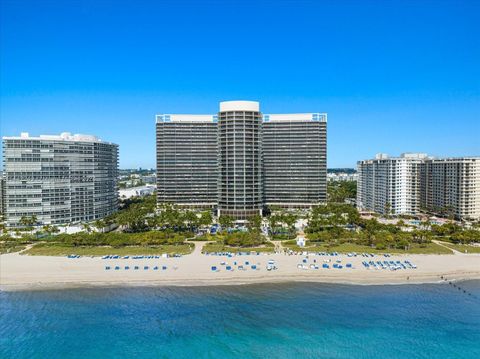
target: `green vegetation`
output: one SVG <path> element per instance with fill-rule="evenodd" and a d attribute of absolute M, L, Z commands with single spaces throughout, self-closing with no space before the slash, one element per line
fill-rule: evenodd
<path fill-rule="evenodd" d="M 274 247 L 273 243 L 269 242 L 265 242 L 262 246 L 250 247 L 237 247 L 225 245 L 220 242 L 213 242 L 211 243 L 207 243 L 203 248 L 203 252 L 207 253 L 218 252 L 230 252 L 234 253 L 243 252 L 263 252 L 270 253 L 274 251 Z"/>
<path fill-rule="evenodd" d="M 258 232 L 254 231 L 252 232 L 236 232 L 227 234 L 223 236 L 223 243 L 228 246 L 243 247 L 251 247 L 255 246 L 262 245 L 267 242 L 264 236 Z"/>
<path fill-rule="evenodd" d="M 160 255 L 164 253 L 173 254 L 190 254 L 194 246 L 190 244 L 170 245 L 146 246 L 127 246 L 123 247 L 101 246 L 74 246 L 58 243 L 41 243 L 22 253 L 30 255 L 57 256 L 64 256 L 74 254 L 85 256 L 121 255 L 119 256 L 132 255 Z"/>
<path fill-rule="evenodd" d="M 286 241 L 295 239 L 296 237 L 297 236 L 295 232 L 288 232 L 290 233 L 286 233 L 272 234 L 271 236 L 272 240 L 281 241 Z"/>
<path fill-rule="evenodd" d="M 382 253 L 412 254 L 452 254 L 452 252 L 445 248 L 434 243 L 429 243 L 421 245 L 419 244 L 412 244 L 406 249 L 393 248 L 386 250 L 380 250 L 370 246 L 353 243 L 330 244 L 320 243 L 316 243 L 308 241 L 306 247 L 302 248 L 297 246 L 295 241 L 289 241 L 284 244 L 285 247 L 294 251 L 325 252 L 353 253 L 351 252 L 361 253 L 365 252 L 378 254 Z"/>
<path fill-rule="evenodd" d="M 211 212 L 209 211 L 200 212 L 183 209 L 179 209 L 173 205 L 169 204 L 165 204 L 157 209 L 155 195 L 129 199 L 122 202 L 122 209 L 118 212 L 108 217 L 101 221 L 96 221 L 95 226 L 100 229 L 114 223 L 118 224 L 124 232 L 134 233 L 143 232 L 154 230 L 170 230 L 176 232 L 184 232 L 186 231 L 193 232 L 202 227 L 207 227 L 212 223 L 213 219 Z"/>
<path fill-rule="evenodd" d="M 270 209 L 272 213 L 268 216 L 267 220 L 269 225 L 269 234 L 273 240 L 287 240 L 296 238 L 296 234 L 295 223 L 299 219 L 299 215 L 295 213 L 285 211 L 274 206 Z"/>
<path fill-rule="evenodd" d="M 480 247 L 478 246 L 469 245 L 461 244 L 457 244 L 446 242 L 442 242 L 442 244 L 448 247 L 458 251 L 462 253 L 480 253 Z"/>
<path fill-rule="evenodd" d="M 186 239 L 192 236 L 190 232 L 177 233 L 170 230 L 165 231 L 154 231 L 135 233 L 127 233 L 115 232 L 105 233 L 95 232 L 91 233 L 81 232 L 73 234 L 62 234 L 46 237 L 39 240 L 32 236 L 27 236 L 16 238 L 6 236 L 0 237 L 0 251 L 4 252 L 24 249 L 27 243 L 35 245 L 24 253 L 38 255 L 66 255 L 74 253 L 82 255 L 129 254 L 152 254 L 171 253 L 186 254 L 191 252 L 193 245 L 185 243 Z"/>
<path fill-rule="evenodd" d="M 245 252 L 249 251 L 264 252 L 272 252 L 274 249 L 274 245 L 270 242 L 258 231 L 252 231 L 248 232 L 238 232 L 217 234 L 213 236 L 211 235 L 207 238 L 216 240 L 213 242 L 207 243 L 203 248 L 203 252 L 222 252 L 226 251 L 231 252 Z"/>
<path fill-rule="evenodd" d="M 354 181 L 330 181 L 327 185 L 327 192 L 328 202 L 335 203 L 344 203 L 346 199 L 351 198 L 356 198 L 357 190 L 357 183 Z"/>
<path fill-rule="evenodd" d="M 358 252 L 375 250 L 379 251 L 397 253 L 451 253 L 448 249 L 432 243 L 432 239 L 446 239 L 453 242 L 469 243 L 478 240 L 479 231 L 473 230 L 463 230 L 458 226 L 453 225 L 437 226 L 432 226 L 427 222 L 422 223 L 418 228 L 413 229 L 409 232 L 402 231 L 400 227 L 405 226 L 402 221 L 397 225 L 379 223 L 375 218 L 366 220 L 361 218 L 354 207 L 344 204 L 330 204 L 312 209 L 309 219 L 309 223 L 306 229 L 306 236 L 312 246 L 318 247 L 320 251 L 330 248 L 336 251 Z"/>
<path fill-rule="evenodd" d="M 26 248 L 26 246 L 15 242 L 0 242 L 0 254 L 2 254 L 18 252 Z"/>
<path fill-rule="evenodd" d="M 225 215 L 220 215 L 218 221 L 223 230 L 233 227 L 234 221 L 234 220 L 231 216 Z"/>

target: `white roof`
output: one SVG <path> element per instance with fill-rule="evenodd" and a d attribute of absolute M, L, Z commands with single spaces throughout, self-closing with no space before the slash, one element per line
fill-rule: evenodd
<path fill-rule="evenodd" d="M 279 114 L 263 114 L 263 122 L 297 122 L 312 121 L 327 122 L 327 113 L 321 113 L 317 112 L 315 113 L 301 113 Z M 218 116 L 217 114 L 158 114 L 156 117 L 156 122 L 192 123 L 205 122 L 217 122 Z M 250 111 L 259 112 L 260 110 L 259 102 L 255 101 L 224 101 L 220 103 L 220 112 L 229 111 Z"/>
<path fill-rule="evenodd" d="M 110 142 L 106 142 L 93 135 L 79 134 L 75 134 L 73 135 L 69 132 L 64 132 L 58 135 L 46 135 L 32 136 L 27 132 L 21 132 L 20 136 L 4 136 L 3 139 L 6 140 L 24 139 L 37 140 L 49 140 L 62 141 L 85 142 L 99 142 L 111 144 Z"/>
<path fill-rule="evenodd" d="M 216 115 L 186 114 L 160 114 L 156 116 L 156 122 L 164 122 L 187 123 L 197 123 L 201 122 L 208 123 L 215 122 L 216 118 Z"/>
<path fill-rule="evenodd" d="M 317 121 L 326 122 L 327 118 L 327 113 L 293 113 L 291 114 L 264 114 L 263 118 L 265 122 L 296 122 L 313 121 Z"/>
<path fill-rule="evenodd" d="M 255 101 L 222 101 L 224 102 L 220 102 L 220 112 L 229 111 L 256 111 L 256 112 L 260 111 L 260 109 L 259 102 Z"/>

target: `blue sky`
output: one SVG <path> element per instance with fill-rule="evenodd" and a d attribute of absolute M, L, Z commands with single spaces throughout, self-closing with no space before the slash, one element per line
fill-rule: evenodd
<path fill-rule="evenodd" d="M 94 134 L 120 145 L 120 167 L 155 167 L 155 113 L 216 113 L 221 100 L 259 100 L 263 113 L 300 112 L 328 112 L 328 167 L 354 167 L 357 160 L 373 157 L 375 153 L 427 152 L 439 156 L 480 155 L 480 1 L 388 1 L 149 1 L 143 0 L 43 1 L 1 0 L 0 106 L 1 135 L 17 135 L 24 130 L 32 134 L 69 132 Z"/>

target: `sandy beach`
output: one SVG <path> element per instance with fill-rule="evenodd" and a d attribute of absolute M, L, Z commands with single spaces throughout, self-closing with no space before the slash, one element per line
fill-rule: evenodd
<path fill-rule="evenodd" d="M 265 254 L 228 257 L 202 254 L 198 246 L 192 254 L 177 258 L 141 259 L 108 259 L 84 257 L 74 259 L 63 257 L 22 255 L 17 253 L 0 255 L 0 290 L 26 290 L 102 286 L 188 286 L 211 285 L 233 285 L 259 283 L 271 283 L 301 281 L 371 285 L 376 284 L 427 283 L 442 281 L 442 277 L 452 280 L 480 279 L 480 254 L 426 255 L 393 255 L 389 258 L 378 255 L 372 258 L 356 257 L 348 257 L 345 253 L 334 256 L 309 255 L 306 263 L 307 269 L 301 269 L 296 266 L 304 263 L 305 255 Z M 361 262 L 366 260 L 382 261 L 386 260 L 403 261 L 407 260 L 416 265 L 417 269 L 385 270 L 366 269 Z M 266 266 L 269 260 L 274 260 L 278 270 L 267 271 Z M 341 269 L 332 268 L 332 264 L 339 260 L 344 267 Z M 322 268 L 322 264 L 329 260 L 330 269 Z M 319 269 L 311 269 L 310 264 L 319 265 Z M 244 265 L 247 270 L 239 270 L 237 265 Z M 233 271 L 226 271 L 227 264 L 233 267 Z M 258 270 L 251 270 L 251 264 L 257 265 Z M 216 266 L 220 271 L 213 272 L 211 266 Z M 346 263 L 351 263 L 352 268 L 345 268 Z M 153 270 L 153 266 L 158 266 L 159 270 Z M 105 266 L 110 266 L 111 270 L 106 270 Z M 115 270 L 115 266 L 119 266 L 120 270 Z M 250 262 L 247 267 L 244 262 Z M 125 265 L 131 269 L 125 270 Z M 138 270 L 133 269 L 138 265 Z"/>

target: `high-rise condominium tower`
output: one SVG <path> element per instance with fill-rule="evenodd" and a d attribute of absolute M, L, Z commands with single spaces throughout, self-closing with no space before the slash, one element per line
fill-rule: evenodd
<path fill-rule="evenodd" d="M 262 184 L 262 143 L 261 139 L 262 119 L 258 102 L 246 101 L 221 102 L 218 117 L 218 165 L 219 169 L 218 190 L 218 210 L 220 215 L 224 214 L 237 218 L 244 218 L 261 213 L 263 207 Z"/>
<path fill-rule="evenodd" d="M 38 224 L 66 224 L 100 219 L 116 211 L 118 198 L 117 187 L 118 157 L 118 146 L 88 135 L 72 135 L 66 132 L 60 135 L 32 137 L 27 133 L 23 133 L 18 137 L 3 137 L 3 153 L 5 180 L 5 219 L 8 227 L 19 227 L 22 216 L 29 217 L 36 216 Z"/>
<path fill-rule="evenodd" d="M 310 207 L 312 203 L 326 203 L 326 180 L 327 176 L 326 157 L 326 114 L 308 113 L 304 114 L 273 114 L 264 116 L 263 131 L 264 201 L 269 207 L 274 205 L 289 208 L 297 208 Z"/>
<path fill-rule="evenodd" d="M 384 214 L 416 214 L 419 209 L 420 177 L 420 167 L 427 155 L 425 154 L 417 154 L 407 153 L 397 157 L 390 157 L 384 154 L 377 154 L 375 159 L 360 161 L 357 164 L 358 175 L 357 184 L 357 205 L 360 209 L 373 211 Z"/>
<path fill-rule="evenodd" d="M 377 155 L 377 159 L 358 161 L 357 206 L 362 210 L 368 210 L 386 214 L 408 214 L 429 213 L 444 216 L 452 216 L 458 219 L 480 219 L 480 157 L 453 158 L 439 159 L 428 157 L 424 154 L 405 154 L 397 158 L 390 158 L 385 155 Z"/>
<path fill-rule="evenodd" d="M 461 158 L 427 159 L 422 167 L 421 178 L 422 190 L 420 200 L 420 204 L 423 211 L 438 214 L 445 216 L 451 216 L 462 219 L 480 219 L 480 157 L 465 157 Z"/>
<path fill-rule="evenodd" d="M 264 115 L 260 112 L 259 103 L 251 101 L 229 101 L 220 103 L 220 111 L 215 115 L 157 115 L 157 173 L 158 203 L 173 203 L 184 206 L 193 207 L 216 208 L 219 215 L 228 215 L 238 219 L 245 219 L 256 214 L 261 214 L 264 207 L 274 205 L 293 208 L 310 207 L 326 201 L 326 114 L 318 113 L 284 114 Z"/>
<path fill-rule="evenodd" d="M 158 203 L 174 203 L 182 206 L 206 208 L 215 206 L 217 202 L 217 182 L 218 178 L 217 153 L 217 129 L 216 116 L 208 115 L 158 115 L 156 127 L 157 149 L 157 197 Z"/>

